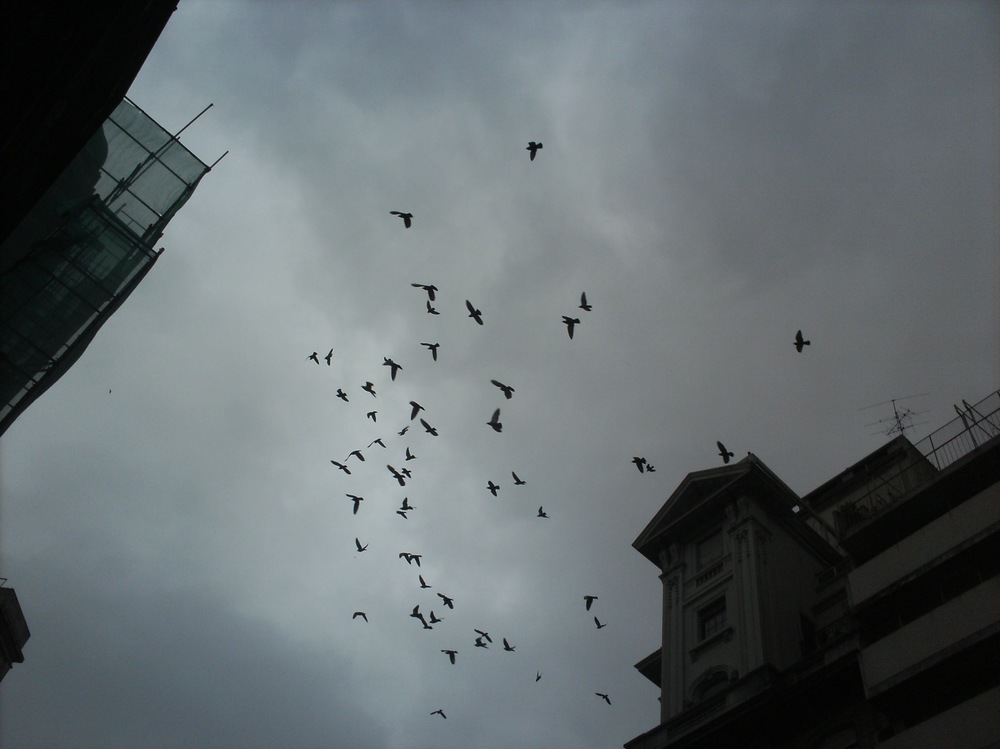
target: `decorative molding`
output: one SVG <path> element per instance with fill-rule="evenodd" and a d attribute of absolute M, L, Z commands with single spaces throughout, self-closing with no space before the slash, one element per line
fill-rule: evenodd
<path fill-rule="evenodd" d="M 697 661 L 703 654 L 717 645 L 722 643 L 731 641 L 734 636 L 734 631 L 731 625 L 727 625 L 725 628 L 698 643 L 688 651 L 692 662 Z"/>

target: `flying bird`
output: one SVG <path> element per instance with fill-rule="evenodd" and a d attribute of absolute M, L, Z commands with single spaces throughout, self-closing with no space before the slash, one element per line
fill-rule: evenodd
<path fill-rule="evenodd" d="M 338 468 L 346 473 L 350 475 L 351 473 L 350 469 L 346 465 L 331 459 L 330 462 Z"/>
<path fill-rule="evenodd" d="M 803 339 L 802 331 L 800 329 L 796 334 L 794 344 L 797 352 L 801 353 L 805 345 L 811 345 L 811 341 Z"/>
<path fill-rule="evenodd" d="M 488 645 L 485 643 L 481 637 L 477 637 L 475 641 L 475 647 L 488 649 Z"/>
<path fill-rule="evenodd" d="M 408 503 L 408 497 L 405 496 L 400 509 L 404 511 L 410 511 L 416 508 Z"/>
<path fill-rule="evenodd" d="M 540 680 L 542 675 L 540 671 L 536 671 L 536 675 L 535 680 L 536 682 Z"/>
<path fill-rule="evenodd" d="M 339 387 L 336 393 L 337 397 L 345 401 L 345 402 L 349 402 L 348 396 L 344 390 Z"/>
<path fill-rule="evenodd" d="M 408 519 L 408 516 L 405 511 L 401 510 L 397 510 L 396 513 L 405 519 Z"/>
<path fill-rule="evenodd" d="M 362 545 L 359 539 L 356 537 L 355 541 L 357 550 L 359 553 L 367 550 L 369 544 Z"/>
<path fill-rule="evenodd" d="M 581 302 L 579 308 L 585 311 L 592 311 L 592 306 L 587 302 L 586 292 L 581 292 Z"/>
<path fill-rule="evenodd" d="M 387 464 L 387 468 L 393 476 L 396 479 L 400 486 L 405 486 L 405 477 L 400 473 L 392 466 Z"/>
<path fill-rule="evenodd" d="M 526 484 L 526 481 L 520 479 L 516 473 L 512 471 L 512 476 L 516 485 L 520 486 Z"/>
<path fill-rule="evenodd" d="M 409 425 L 402 427 L 402 429 L 397 434 L 400 436 L 404 436 L 409 429 Z"/>
<path fill-rule="evenodd" d="M 387 448 L 381 438 L 377 438 L 371 442 L 367 447 L 371 447 L 376 444 L 380 446 L 385 449 Z"/>
<path fill-rule="evenodd" d="M 431 628 L 424 617 L 422 613 L 419 612 L 419 604 L 413 608 L 410 616 L 419 620 L 423 624 L 424 628 L 429 629 Z"/>
<path fill-rule="evenodd" d="M 607 626 L 606 622 L 602 624 L 596 616 L 594 618 L 595 624 L 598 630 Z"/>
<path fill-rule="evenodd" d="M 593 601 L 598 599 L 598 596 L 586 595 L 585 594 L 584 599 L 586 603 L 586 610 L 590 611 Z"/>
<path fill-rule="evenodd" d="M 383 356 L 384 360 L 383 365 L 390 367 L 390 377 L 393 382 L 396 378 L 397 372 L 403 368 L 391 359 Z"/>
<path fill-rule="evenodd" d="M 456 661 L 456 656 L 458 652 L 457 650 L 442 649 L 441 652 L 447 654 L 452 665 L 454 665 Z"/>
<path fill-rule="evenodd" d="M 548 514 L 544 512 L 543 508 L 541 505 L 538 510 L 538 512 L 537 517 L 542 518 L 549 518 Z"/>
<path fill-rule="evenodd" d="M 430 713 L 430 715 L 434 715 L 436 714 L 440 715 L 443 719 L 447 719 L 447 717 L 441 708 Z"/>
<path fill-rule="evenodd" d="M 420 420 L 420 422 L 425 429 L 425 431 L 433 436 L 438 436 L 438 432 L 437 429 L 428 424 L 422 417 Z"/>
<path fill-rule="evenodd" d="M 400 473 L 407 478 L 411 478 L 412 474 L 412 473 L 409 468 L 403 467 L 405 468 L 401 469 Z"/>
<path fill-rule="evenodd" d="M 487 487 L 493 496 L 496 497 L 498 496 L 499 485 L 494 484 L 491 479 L 488 483 Z"/>
<path fill-rule="evenodd" d="M 646 463 L 646 458 L 637 456 L 632 458 L 632 461 L 636 466 L 639 472 L 642 473 L 644 472 Z"/>
<path fill-rule="evenodd" d="M 435 315 L 440 315 L 439 311 L 434 307 L 432 306 L 429 300 L 426 303 L 426 310 L 428 314 Z"/>
<path fill-rule="evenodd" d="M 511 646 L 506 639 L 504 637 L 503 642 L 504 650 L 507 652 L 514 652 L 516 647 L 517 646 Z"/>
<path fill-rule="evenodd" d="M 474 307 L 469 300 L 465 300 L 465 303 L 469 312 L 469 316 L 473 318 L 479 325 L 483 325 L 482 315 L 481 311 Z"/>
<path fill-rule="evenodd" d="M 488 642 L 493 643 L 492 639 L 488 632 L 487 632 L 474 628 L 474 630 L 480 637 L 485 638 Z"/>
<path fill-rule="evenodd" d="M 372 411 L 366 413 L 367 418 L 370 418 L 373 422 L 377 422 L 377 411 Z"/>
<path fill-rule="evenodd" d="M 502 424 L 499 420 L 500 414 L 500 410 L 498 407 L 494 412 L 491 418 L 487 423 L 490 426 L 498 433 L 502 431 Z"/>
<path fill-rule="evenodd" d="M 331 348 L 327 355 L 324 358 L 328 365 L 329 366 L 331 366 L 334 350 L 335 349 Z"/>
<path fill-rule="evenodd" d="M 360 504 L 365 498 L 359 496 L 347 493 L 346 496 L 352 500 L 354 504 L 353 509 L 353 514 L 357 515 Z"/>
<path fill-rule="evenodd" d="M 411 405 L 411 421 L 416 418 L 417 414 L 424 408 L 420 404 L 412 400 L 408 403 Z"/>
<path fill-rule="evenodd" d="M 423 289 L 427 293 L 428 297 L 428 301 L 434 301 L 436 292 L 438 290 L 436 286 L 432 285 L 417 283 L 411 283 L 411 286 Z"/>
<path fill-rule="evenodd" d="M 315 361 L 315 363 L 319 364 L 318 352 L 315 351 L 307 357 L 307 360 L 311 360 Z"/>
<path fill-rule="evenodd" d="M 417 456 L 416 456 L 411 452 L 409 447 L 407 445 L 405 453 L 405 460 L 407 461 L 411 460 L 416 459 Z"/>
<path fill-rule="evenodd" d="M 422 342 L 421 345 L 427 347 L 431 351 L 433 360 L 437 362 L 438 356 L 438 349 L 441 343 L 430 343 Z"/>
<path fill-rule="evenodd" d="M 734 453 L 727 451 L 726 447 L 719 441 L 717 441 L 717 446 L 719 449 L 719 454 L 722 458 L 724 463 L 727 464 L 730 462 L 730 458 L 734 457 Z"/>
<path fill-rule="evenodd" d="M 656 472 L 656 470 L 655 466 L 651 464 L 647 464 L 646 467 L 646 472 L 651 473 Z"/>
<path fill-rule="evenodd" d="M 599 693 L 595 692 L 595 695 L 600 697 L 605 701 L 606 701 L 608 705 L 611 705 L 611 702 L 609 698 L 609 695 L 603 693 Z"/>
<path fill-rule="evenodd" d="M 441 593 L 437 593 L 438 597 L 442 599 L 444 605 L 450 609 L 454 609 L 453 599 Z"/>
<path fill-rule="evenodd" d="M 528 147 L 527 145 L 526 150 L 529 150 L 529 160 L 533 161 L 534 160 L 538 150 L 543 149 L 543 143 L 529 142 Z"/>
<path fill-rule="evenodd" d="M 429 622 L 432 624 L 438 623 L 444 621 L 443 618 L 437 617 L 433 611 L 431 611 L 429 617 Z"/>
<path fill-rule="evenodd" d="M 422 576 L 423 575 L 418 575 L 418 577 L 421 589 L 427 589 L 433 587 L 428 584 L 427 584 Z"/>
<path fill-rule="evenodd" d="M 404 226 L 407 229 L 411 227 L 411 221 L 414 216 L 410 213 L 404 213 L 399 211 L 390 211 L 391 214 L 399 217 L 403 220 Z"/>
<path fill-rule="evenodd" d="M 376 397 L 376 394 L 374 386 L 372 382 L 367 381 L 363 387 L 362 385 L 362 389 L 370 393 L 374 397 Z"/>
<path fill-rule="evenodd" d="M 575 325 L 580 323 L 580 320 L 577 318 L 573 318 L 563 315 L 563 322 L 567 325 L 567 329 L 568 333 L 570 339 L 573 339 Z"/>
<path fill-rule="evenodd" d="M 365 462 L 365 458 L 360 450 L 355 450 L 350 452 L 346 459 L 345 457 L 345 462 L 352 456 L 357 457 L 361 462 Z"/>
<path fill-rule="evenodd" d="M 406 560 L 408 564 L 413 564 L 411 563 L 415 561 L 418 567 L 422 566 L 420 562 L 422 555 L 405 552 L 401 552 L 398 557 Z"/>
<path fill-rule="evenodd" d="M 514 388 L 504 384 L 494 379 L 491 379 L 491 383 L 500 389 L 503 393 L 506 399 L 511 399 L 514 392 Z"/>
<path fill-rule="evenodd" d="M 362 611 L 357 611 L 352 614 L 352 619 L 355 619 L 359 617 L 363 618 L 368 623 L 368 619 L 366 613 Z"/>

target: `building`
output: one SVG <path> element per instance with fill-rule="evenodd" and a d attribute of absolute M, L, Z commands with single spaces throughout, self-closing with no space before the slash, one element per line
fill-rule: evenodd
<path fill-rule="evenodd" d="M 22 649 L 30 636 L 26 621 L 14 590 L 3 585 L 7 581 L 0 577 L 0 681 L 11 668 L 13 663 L 22 663 L 24 659 Z"/>
<path fill-rule="evenodd" d="M 659 568 L 663 589 L 662 643 L 635 667 L 661 689 L 659 726 L 625 743 L 627 749 L 707 748 L 724 746 L 817 749 L 1000 746 L 1000 394 L 999 390 L 975 405 L 964 404 L 957 418 L 914 445 L 900 435 L 801 499 L 753 454 L 734 464 L 689 474 L 634 542 L 634 547 Z"/>

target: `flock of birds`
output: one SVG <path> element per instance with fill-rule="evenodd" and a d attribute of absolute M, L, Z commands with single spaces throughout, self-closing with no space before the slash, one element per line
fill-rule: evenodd
<path fill-rule="evenodd" d="M 356 448 L 340 459 L 330 459 L 330 463 L 347 477 L 362 464 L 384 463 L 388 476 L 403 489 L 415 473 L 410 466 L 417 457 L 409 444 L 404 444 L 404 450 L 393 453 L 382 437 L 377 437 L 364 447 Z M 428 437 L 438 437 L 441 432 L 422 415 L 426 413 L 425 407 L 415 400 L 409 400 L 409 420 L 395 434 L 402 439 L 417 422 Z M 431 630 L 446 620 L 425 602 L 415 604 L 409 614 L 424 630 Z M 433 284 L 414 282 L 410 285 L 425 292 L 425 313 L 435 316 L 441 314 L 436 307 L 439 289 Z M 474 628 L 468 635 L 473 648 L 487 650 L 495 643 L 487 629 Z M 484 326 L 484 312 L 466 298 L 465 305 L 469 317 L 479 326 Z M 389 357 L 383 357 L 382 365 L 389 369 L 389 381 L 393 384 L 404 367 Z M 422 554 L 409 551 L 400 551 L 397 557 L 409 566 L 421 567 Z M 323 358 L 318 351 L 314 351 L 305 358 L 319 366 L 323 359 L 328 367 L 333 367 L 334 351 L 332 347 Z M 455 666 L 462 651 L 452 644 L 439 650 L 450 665 Z M 571 340 L 581 322 L 581 318 L 563 314 L 562 321 Z M 365 500 L 364 496 L 345 491 L 353 515 L 357 516 Z M 417 509 L 405 495 L 395 513 L 405 520 Z M 496 433 L 502 433 L 501 407 L 496 407 L 486 424 Z M 656 469 L 645 457 L 635 456 L 631 460 L 640 473 L 654 473 Z M 512 400 L 515 388 L 494 378 L 490 383 L 497 388 L 506 400 Z M 441 343 L 420 341 L 420 345 L 428 351 L 433 362 L 438 362 Z M 436 590 L 435 595 L 443 609 L 455 610 L 455 598 Z M 378 399 L 378 390 L 370 379 L 360 386 L 365 398 Z M 406 230 L 413 227 L 413 213 L 394 210 L 389 213 L 401 219 Z M 593 310 L 585 291 L 580 294 L 578 309 L 587 314 Z M 486 483 L 486 489 L 492 497 L 497 498 L 502 487 L 491 478 Z M 361 542 L 361 536 L 354 536 L 354 548 L 357 555 L 367 552 L 370 544 Z M 794 344 L 799 353 L 812 342 L 803 339 L 801 330 L 796 333 Z M 527 147 L 530 160 L 534 161 L 543 143 L 530 142 Z M 734 455 L 720 442 L 716 443 L 724 463 L 728 463 Z M 517 647 L 506 637 L 501 637 L 503 653 L 514 653 Z M 590 612 L 598 596 L 590 594 L 583 596 L 585 611 Z M 356 609 L 351 616 L 352 620 L 369 621 L 368 612 Z M 523 487 L 528 483 L 513 469 L 511 475 L 515 487 Z M 417 576 L 418 588 L 422 591 L 432 588 L 420 571 Z M 336 397 L 345 402 L 350 402 L 352 396 L 342 388 L 337 388 Z M 364 415 L 373 423 L 379 423 L 380 410 L 374 409 Z M 594 695 L 608 705 L 613 704 L 608 693 L 595 691 Z M 543 506 L 538 506 L 536 517 L 543 520 L 550 518 Z M 599 631 L 608 625 L 593 614 L 594 627 Z M 429 713 L 447 720 L 444 709 L 438 708 Z M 534 682 L 541 681 L 542 672 L 535 669 Z M 426 613 L 420 610 L 422 605 L 427 609 Z"/>

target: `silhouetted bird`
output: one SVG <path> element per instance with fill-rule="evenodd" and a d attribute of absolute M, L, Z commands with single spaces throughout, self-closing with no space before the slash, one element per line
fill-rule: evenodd
<path fill-rule="evenodd" d="M 389 358 L 383 357 L 384 359 L 383 366 L 390 366 L 390 377 L 393 382 L 396 378 L 397 372 L 403 368 L 399 365 Z"/>
<path fill-rule="evenodd" d="M 592 311 L 592 306 L 587 302 L 586 292 L 581 292 L 581 302 L 579 308 L 585 311 Z"/>
<path fill-rule="evenodd" d="M 521 485 L 525 485 L 527 481 L 520 479 L 516 473 L 512 471 L 512 476 L 516 485 L 520 486 Z"/>
<path fill-rule="evenodd" d="M 411 452 L 409 447 L 407 445 L 405 453 L 405 460 L 407 461 L 416 459 L 417 456 L 416 456 Z"/>
<path fill-rule="evenodd" d="M 433 360 L 437 362 L 438 354 L 438 349 L 441 343 L 430 343 L 422 342 L 421 345 L 427 347 L 431 351 Z"/>
<path fill-rule="evenodd" d="M 529 158 L 532 162 L 535 158 L 537 151 L 543 148 L 543 143 L 529 142 L 528 147 L 527 145 L 526 150 L 529 150 Z"/>
<path fill-rule="evenodd" d="M 346 496 L 353 501 L 353 514 L 357 515 L 360 504 L 365 498 L 347 493 Z"/>
<path fill-rule="evenodd" d="M 536 675 L 535 680 L 536 682 L 539 681 L 542 675 L 540 671 L 536 671 Z"/>
<path fill-rule="evenodd" d="M 656 472 L 656 470 L 655 466 L 651 464 L 647 464 L 646 467 L 646 472 L 651 473 Z"/>
<path fill-rule="evenodd" d="M 381 438 L 377 438 L 371 442 L 368 446 L 369 448 L 376 444 L 380 446 L 385 449 L 387 449 L 384 443 Z"/>
<path fill-rule="evenodd" d="M 605 701 L 606 701 L 608 705 L 612 705 L 608 695 L 603 693 L 599 693 L 595 692 L 595 695 L 600 697 Z"/>
<path fill-rule="evenodd" d="M 356 537 L 355 542 L 356 540 L 356 546 L 358 553 L 363 552 L 367 550 L 369 544 L 362 545 L 359 539 Z"/>
<path fill-rule="evenodd" d="M 577 318 L 571 318 L 564 315 L 563 317 L 563 321 L 567 326 L 567 331 L 570 339 L 573 339 L 574 333 L 575 325 L 580 323 L 580 320 Z"/>
<path fill-rule="evenodd" d="M 366 413 L 367 418 L 370 418 L 373 422 L 377 422 L 377 411 L 372 411 Z"/>
<path fill-rule="evenodd" d="M 414 506 L 410 505 L 408 501 L 408 497 L 404 497 L 404 500 L 402 501 L 401 510 L 406 511 L 414 510 L 415 508 Z"/>
<path fill-rule="evenodd" d="M 398 211 L 390 211 L 391 214 L 400 217 L 403 221 L 405 228 L 410 228 L 413 215 L 410 213 L 405 213 Z"/>
<path fill-rule="evenodd" d="M 350 402 L 346 393 L 343 389 L 338 388 L 337 393 L 336 392 L 337 397 L 345 401 L 346 402 Z"/>
<path fill-rule="evenodd" d="M 504 384 L 494 379 L 491 379 L 491 383 L 500 389 L 503 393 L 506 399 L 511 399 L 514 392 L 514 388 Z"/>
<path fill-rule="evenodd" d="M 454 650 L 442 649 L 441 652 L 447 654 L 452 665 L 454 665 L 456 661 L 456 656 L 458 651 Z"/>
<path fill-rule="evenodd" d="M 420 560 L 422 557 L 422 555 L 405 552 L 401 552 L 398 556 L 398 558 L 405 559 L 409 565 L 414 561 L 416 561 L 418 568 L 420 565 Z"/>
<path fill-rule="evenodd" d="M 396 479 L 400 486 L 405 486 L 405 477 L 400 473 L 392 466 L 387 464 L 387 468 L 393 476 Z"/>
<path fill-rule="evenodd" d="M 639 472 L 643 473 L 645 469 L 646 459 L 643 457 L 639 457 L 637 456 L 632 458 L 632 461 L 636 466 Z"/>
<path fill-rule="evenodd" d="M 316 363 L 319 364 L 318 352 L 315 351 L 307 357 L 307 360 L 312 360 Z"/>
<path fill-rule="evenodd" d="M 427 293 L 429 301 L 434 301 L 436 292 L 438 290 L 436 286 L 418 283 L 411 283 L 411 286 L 423 289 Z"/>
<path fill-rule="evenodd" d="M 542 518 L 549 518 L 548 514 L 544 512 L 543 507 L 539 506 L 538 513 L 537 517 Z"/>
<path fill-rule="evenodd" d="M 331 366 L 333 357 L 334 349 L 331 348 L 327 355 L 324 358 L 329 366 Z"/>
<path fill-rule="evenodd" d="M 438 432 L 437 429 L 428 424 L 422 417 L 420 420 L 420 422 L 425 429 L 425 431 L 433 436 L 438 436 Z"/>
<path fill-rule="evenodd" d="M 376 397 L 376 394 L 374 386 L 372 382 L 367 381 L 363 387 L 362 385 L 362 389 L 370 393 L 374 397 Z"/>
<path fill-rule="evenodd" d="M 493 642 L 491 637 L 488 632 L 487 632 L 474 628 L 474 631 L 479 635 L 484 638 L 491 643 Z"/>
<path fill-rule="evenodd" d="M 488 649 L 488 645 L 485 643 L 481 637 L 477 637 L 475 641 L 475 647 Z"/>
<path fill-rule="evenodd" d="M 351 473 L 350 469 L 345 465 L 334 460 L 330 460 L 331 463 L 341 470 L 348 474 L 352 474 Z"/>
<path fill-rule="evenodd" d="M 437 710 L 430 713 L 430 715 L 432 715 L 439 714 L 442 718 L 447 719 L 447 717 L 441 708 Z"/>
<path fill-rule="evenodd" d="M 423 575 L 418 575 L 418 577 L 421 589 L 427 589 L 433 587 L 428 584 L 427 584 L 422 576 Z"/>
<path fill-rule="evenodd" d="M 454 604 L 453 599 L 441 593 L 437 593 L 438 597 L 442 599 L 444 605 L 450 609 L 454 609 Z"/>
<path fill-rule="evenodd" d="M 508 652 L 514 652 L 516 647 L 517 646 L 511 646 L 506 639 L 504 637 L 503 642 L 504 650 Z"/>
<path fill-rule="evenodd" d="M 431 304 L 429 300 L 426 303 L 426 310 L 428 314 L 437 315 L 441 314 Z"/>
<path fill-rule="evenodd" d="M 365 458 L 360 450 L 351 451 L 345 460 L 345 462 L 352 456 L 357 457 L 360 461 L 365 462 Z"/>
<path fill-rule="evenodd" d="M 405 519 L 408 519 L 408 516 L 405 511 L 399 510 L 397 510 L 396 513 Z"/>
<path fill-rule="evenodd" d="M 404 436 L 409 429 L 409 425 L 407 425 L 402 428 L 397 434 L 400 436 Z"/>
<path fill-rule="evenodd" d="M 803 339 L 802 332 L 800 329 L 796 334 L 794 344 L 797 352 L 801 353 L 805 345 L 811 345 L 811 341 Z"/>
<path fill-rule="evenodd" d="M 410 400 L 409 404 L 411 405 L 411 420 L 415 419 L 417 415 L 423 408 L 420 404 L 415 401 Z"/>
<path fill-rule="evenodd" d="M 466 299 L 465 303 L 469 312 L 469 316 L 473 318 L 479 325 L 484 325 L 481 311 L 474 307 L 470 301 Z"/>
<path fill-rule="evenodd" d="M 590 611 L 593 601 L 598 599 L 598 596 L 586 595 L 585 594 L 584 599 L 586 603 L 586 610 Z"/>
<path fill-rule="evenodd" d="M 417 619 L 423 624 L 426 629 L 429 626 L 426 621 L 423 615 L 419 611 L 419 604 L 413 608 L 410 617 Z"/>
<path fill-rule="evenodd" d="M 498 496 L 499 485 L 494 484 L 491 479 L 488 483 L 487 487 L 493 496 L 496 497 Z"/>
<path fill-rule="evenodd" d="M 434 624 L 444 621 L 443 618 L 437 617 L 432 610 L 429 615 L 429 623 Z"/>
<path fill-rule="evenodd" d="M 368 623 L 368 619 L 366 613 L 362 611 L 357 611 L 352 614 L 352 619 L 355 619 L 359 617 L 363 618 Z"/>
<path fill-rule="evenodd" d="M 734 456 L 734 453 L 727 451 L 726 447 L 719 441 L 717 441 L 717 445 L 719 449 L 719 454 L 722 458 L 724 463 L 727 464 L 730 462 L 730 458 Z"/>
<path fill-rule="evenodd" d="M 404 468 L 400 470 L 400 473 L 406 477 L 406 478 L 410 478 L 412 476 L 412 472 L 408 468 L 404 467 Z"/>
<path fill-rule="evenodd" d="M 497 432 L 502 432 L 502 424 L 499 420 L 500 414 L 500 410 L 498 407 L 494 412 L 491 418 L 487 423 L 492 428 Z"/>
<path fill-rule="evenodd" d="M 605 623 L 601 623 L 597 617 L 595 615 L 594 620 L 595 624 L 597 628 L 598 630 L 607 626 Z"/>

